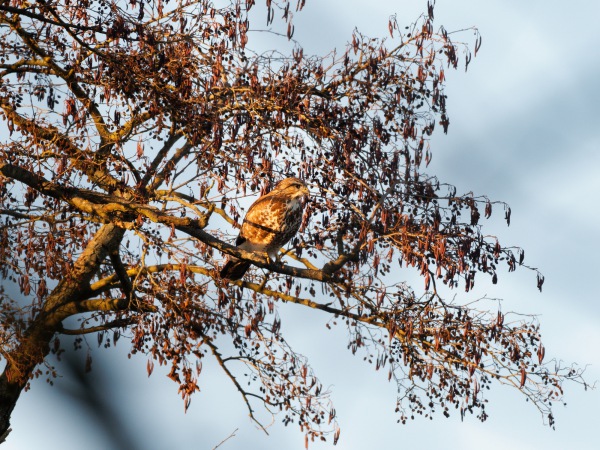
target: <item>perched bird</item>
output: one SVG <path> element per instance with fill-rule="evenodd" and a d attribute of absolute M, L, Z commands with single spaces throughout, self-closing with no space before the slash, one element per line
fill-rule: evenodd
<path fill-rule="evenodd" d="M 298 178 L 290 177 L 279 182 L 273 190 L 259 198 L 251 205 L 245 217 L 239 234 L 236 240 L 236 246 L 244 251 L 266 253 L 270 260 L 275 261 L 279 251 L 297 232 L 301 224 L 305 199 L 309 196 L 309 191 L 303 181 Z M 250 266 L 249 262 L 231 256 L 220 272 L 221 278 L 236 280 L 241 278 Z"/>

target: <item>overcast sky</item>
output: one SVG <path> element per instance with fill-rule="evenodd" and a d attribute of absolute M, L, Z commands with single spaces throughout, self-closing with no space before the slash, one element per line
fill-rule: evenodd
<path fill-rule="evenodd" d="M 529 272 L 501 273 L 498 286 L 486 285 L 480 277 L 473 299 L 483 294 L 504 299 L 502 310 L 539 314 L 547 355 L 588 366 L 587 380 L 600 380 L 600 306 L 597 290 L 600 212 L 597 206 L 600 189 L 600 127 L 598 76 L 600 72 L 600 1 L 438 0 L 435 23 L 453 31 L 477 25 L 483 38 L 483 47 L 468 69 L 448 74 L 447 91 L 451 124 L 448 135 L 437 134 L 432 141 L 433 160 L 427 172 L 457 186 L 459 194 L 470 191 L 510 203 L 513 213 L 510 228 L 498 220 L 490 223 L 487 231 L 500 237 L 501 243 L 523 246 L 528 264 L 539 267 L 546 277 L 543 294 L 537 291 L 535 275 Z M 281 313 L 291 346 L 308 357 L 324 385 L 329 386 L 342 431 L 339 449 L 395 448 L 526 449 L 600 449 L 598 420 L 599 390 L 584 392 L 579 385 L 566 385 L 567 407 L 555 405 L 556 432 L 543 425 L 541 415 L 514 390 L 498 386 L 490 395 L 489 420 L 483 424 L 468 415 L 462 424 L 459 417 L 422 419 L 399 426 L 395 413 L 395 384 L 347 351 L 344 329 L 327 331 L 324 326 L 327 316 L 287 304 Z M 106 397 L 119 399 L 114 428 L 123 423 L 126 440 L 139 443 L 139 449 L 211 449 L 237 429 L 236 435 L 223 444 L 220 449 L 304 449 L 303 436 L 294 425 L 286 428 L 277 420 L 267 436 L 250 422 L 242 400 L 215 367 L 205 366 L 202 392 L 196 395 L 186 415 L 175 384 L 158 372 L 148 379 L 145 374 L 145 358 L 127 360 L 124 346 L 120 349 L 95 353 L 94 377 L 109 380 L 102 388 Z M 64 400 L 71 385 L 58 380 L 52 389 L 42 380 L 35 380 L 31 392 L 24 393 L 12 416 L 13 430 L 5 449 L 106 449 L 109 443 L 101 436 L 106 433 L 85 419 L 92 416 Z M 410 24 L 426 7 L 426 0 L 363 1 L 345 0 L 308 0 L 304 11 L 296 16 L 296 37 L 310 53 L 326 53 L 336 46 L 341 49 L 355 27 L 371 36 L 386 36 L 388 16 L 396 12 L 400 23 Z M 332 443 L 310 445 L 317 449 L 329 449 Z"/>

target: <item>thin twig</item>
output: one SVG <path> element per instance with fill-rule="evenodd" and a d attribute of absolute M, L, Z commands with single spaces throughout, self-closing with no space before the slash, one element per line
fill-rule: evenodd
<path fill-rule="evenodd" d="M 242 396 L 246 404 L 249 411 L 249 415 L 252 420 L 268 435 L 269 434 L 264 426 L 258 421 L 254 415 L 254 410 L 253 410 L 248 398 L 248 394 L 241 386 L 237 380 L 231 372 L 227 367 L 223 359 L 221 354 L 216 347 L 209 338 L 205 337 L 204 341 L 210 348 L 217 361 L 221 367 L 234 384 Z"/>
<path fill-rule="evenodd" d="M 230 435 L 217 444 L 213 449 L 214 450 L 221 446 L 224 443 L 228 440 L 235 436 L 235 434 L 238 430 L 238 428 L 236 428 Z"/>

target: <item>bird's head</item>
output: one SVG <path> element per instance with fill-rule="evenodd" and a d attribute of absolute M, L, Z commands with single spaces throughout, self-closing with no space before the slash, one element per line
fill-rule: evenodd
<path fill-rule="evenodd" d="M 305 199 L 309 197 L 310 193 L 306 185 L 303 181 L 298 178 L 293 177 L 289 177 L 279 182 L 272 191 L 284 192 L 292 198 L 301 198 Z"/>

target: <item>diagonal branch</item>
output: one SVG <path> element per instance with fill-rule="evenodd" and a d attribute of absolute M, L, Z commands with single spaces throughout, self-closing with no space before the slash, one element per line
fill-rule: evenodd
<path fill-rule="evenodd" d="M 216 346 L 208 337 L 204 336 L 203 342 L 207 344 L 211 350 L 217 361 L 228 377 L 232 381 L 244 400 L 248 409 L 250 418 L 268 435 L 266 428 L 258 421 L 254 415 L 254 411 L 249 401 L 248 396 L 249 394 L 245 391 L 226 365 L 226 364 Z M 198 332 L 202 335 L 204 335 L 199 331 L 200 327 L 193 327 Z"/>
<path fill-rule="evenodd" d="M 166 162 L 162 171 L 158 173 L 152 183 L 150 184 L 149 189 L 152 191 L 158 188 L 163 182 L 167 178 L 177 165 L 180 160 L 189 154 L 189 151 L 193 148 L 192 144 L 188 141 L 181 147 L 177 150 L 170 160 Z"/>
<path fill-rule="evenodd" d="M 16 125 L 27 135 L 48 142 L 51 146 L 55 147 L 69 156 L 74 166 L 81 171 L 106 191 L 112 191 L 126 187 L 122 183 L 113 177 L 97 163 L 90 164 L 89 161 L 96 161 L 93 153 L 81 149 L 74 145 L 71 140 L 52 125 L 42 126 L 37 122 L 26 118 L 19 114 L 10 104 L 6 98 L 0 96 L 0 107 L 4 112 L 8 120 L 12 121 Z"/>
<path fill-rule="evenodd" d="M 155 157 L 149 166 L 145 174 L 140 183 L 140 186 L 143 188 L 147 185 L 150 180 L 152 176 L 154 176 L 158 167 L 165 158 L 173 146 L 182 136 L 180 133 L 175 132 L 171 132 L 170 136 L 165 142 L 163 146 L 157 153 Z"/>
<path fill-rule="evenodd" d="M 112 141 L 110 140 L 111 133 L 105 123 L 102 115 L 95 104 L 77 82 L 74 75 L 76 69 L 66 70 L 61 67 L 53 60 L 52 55 L 40 46 L 38 40 L 28 32 L 23 29 L 20 24 L 20 19 L 17 15 L 15 18 L 6 20 L 6 21 L 32 52 L 42 58 L 53 71 L 55 75 L 63 79 L 67 84 L 77 99 L 85 105 L 93 120 L 102 140 Z"/>

